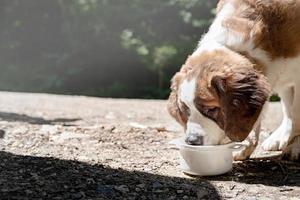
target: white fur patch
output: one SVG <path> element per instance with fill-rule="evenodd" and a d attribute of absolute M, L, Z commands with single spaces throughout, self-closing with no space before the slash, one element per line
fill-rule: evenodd
<path fill-rule="evenodd" d="M 204 136 L 205 134 L 202 127 L 199 123 L 191 122 L 190 119 L 187 123 L 187 131 L 186 129 L 187 135 L 196 133 L 200 133 L 198 134 Z"/>
<path fill-rule="evenodd" d="M 235 7 L 230 3 L 226 3 L 222 9 L 218 14 L 210 27 L 208 32 L 202 38 L 199 43 L 198 47 L 193 54 L 199 54 L 204 51 L 211 51 L 219 49 L 225 49 L 228 47 L 233 50 L 240 51 L 244 51 L 249 53 L 251 57 L 259 60 L 265 64 L 269 64 L 271 61 L 267 53 L 263 50 L 255 47 L 252 36 L 254 34 L 250 33 L 250 39 L 246 40 L 245 38 L 245 34 L 231 30 L 230 30 L 222 25 L 223 21 L 227 19 L 233 15 L 235 11 Z"/>
<path fill-rule="evenodd" d="M 198 134 L 202 136 L 203 136 L 203 144 L 206 145 L 220 144 L 226 137 L 224 131 L 221 129 L 219 127 L 215 122 L 208 118 L 202 115 L 197 109 L 194 102 L 196 90 L 196 79 L 191 79 L 193 80 L 184 80 L 180 87 L 180 100 L 185 103 L 188 107 L 190 111 L 190 115 L 188 119 L 187 126 L 186 134 L 188 135 L 193 134 Z"/>
<path fill-rule="evenodd" d="M 228 2 L 218 14 L 209 29 L 208 33 L 204 35 L 200 41 L 198 46 L 192 56 L 195 54 L 197 55 L 204 51 L 212 51 L 218 49 L 226 48 L 224 45 L 227 40 L 229 35 L 227 30 L 222 26 L 222 21 L 233 14 L 235 10 L 234 6 Z"/>
<path fill-rule="evenodd" d="M 285 106 L 282 103 L 283 115 L 283 119 L 280 126 L 273 132 L 271 136 L 266 139 L 262 144 L 262 149 L 268 151 L 274 151 L 283 150 L 287 145 L 289 141 L 289 139 L 292 134 L 292 121 L 288 116 Z"/>
<path fill-rule="evenodd" d="M 286 59 L 277 59 L 273 61 L 269 61 L 266 65 L 267 66 L 271 66 L 267 68 L 267 76 L 270 83 L 273 87 L 273 88 L 276 92 L 280 92 L 288 87 L 294 86 L 299 84 L 300 64 L 300 54 L 298 57 Z"/>
<path fill-rule="evenodd" d="M 180 87 L 180 97 L 181 101 L 185 103 L 188 107 L 192 107 L 194 103 L 196 88 L 196 80 L 195 78 L 189 81 L 187 80 L 184 80 Z"/>
<path fill-rule="evenodd" d="M 292 132 L 292 123 L 290 119 L 288 120 L 286 120 L 282 121 L 281 125 L 273 132 L 271 136 L 266 139 L 262 144 L 262 149 L 268 151 L 276 151 L 283 150 L 287 145 Z"/>

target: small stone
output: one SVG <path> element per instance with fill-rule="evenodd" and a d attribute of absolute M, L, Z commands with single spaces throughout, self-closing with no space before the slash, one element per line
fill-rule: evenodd
<path fill-rule="evenodd" d="M 277 169 L 279 168 L 276 166 L 275 166 L 270 169 L 273 171 Z"/>
<path fill-rule="evenodd" d="M 194 190 L 194 186 L 189 184 L 183 184 L 182 187 L 186 190 L 190 190 L 188 191 L 193 190 Z"/>
<path fill-rule="evenodd" d="M 244 200 L 257 200 L 257 198 L 255 197 L 248 197 L 248 198 Z"/>
<path fill-rule="evenodd" d="M 181 190 L 177 190 L 178 195 L 179 194 L 181 194 L 185 191 Z"/>
<path fill-rule="evenodd" d="M 160 126 L 156 126 L 158 127 L 153 128 L 159 132 L 166 132 L 167 131 L 166 127 Z"/>
<path fill-rule="evenodd" d="M 80 199 L 84 197 L 85 197 L 85 193 L 81 191 L 81 192 L 76 193 L 71 196 L 75 199 Z"/>
<path fill-rule="evenodd" d="M 93 178 L 87 178 L 87 180 L 86 180 L 88 184 L 92 184 L 96 182 L 95 181 Z"/>
<path fill-rule="evenodd" d="M 235 173 L 235 176 L 238 177 L 243 177 L 245 175 L 241 173 Z"/>
<path fill-rule="evenodd" d="M 112 186 L 108 185 L 99 185 L 96 190 L 98 194 L 101 194 L 106 196 L 110 196 L 110 197 L 114 195 L 115 193 L 115 191 L 114 191 Z"/>
<path fill-rule="evenodd" d="M 200 199 L 204 198 L 204 197 L 208 196 L 208 192 L 206 190 L 202 189 L 201 189 L 197 191 L 197 198 Z"/>
<path fill-rule="evenodd" d="M 37 180 L 36 184 L 37 182 L 37 185 L 41 186 L 45 185 L 45 182 L 42 180 Z"/>
<path fill-rule="evenodd" d="M 0 130 L 0 138 L 4 138 L 5 134 L 5 131 L 1 129 Z"/>
<path fill-rule="evenodd" d="M 29 195 L 33 193 L 33 191 L 29 190 L 25 190 L 26 194 Z"/>
<path fill-rule="evenodd" d="M 145 188 L 145 184 L 138 184 L 137 187 L 141 188 Z"/>
<path fill-rule="evenodd" d="M 145 173 L 146 172 L 149 172 L 153 170 L 150 168 L 144 168 Z"/>
<path fill-rule="evenodd" d="M 160 189 L 162 186 L 162 184 L 156 181 L 157 182 L 154 182 L 152 186 L 153 188 L 153 189 L 157 190 L 155 189 Z"/>
<path fill-rule="evenodd" d="M 57 200 L 62 200 L 64 198 L 60 197 L 55 197 L 52 199 Z"/>
<path fill-rule="evenodd" d="M 224 197 L 225 198 L 235 198 L 237 195 L 237 193 L 226 193 Z"/>
<path fill-rule="evenodd" d="M 176 199 L 176 196 L 170 196 L 168 199 L 168 200 L 172 200 Z"/>
<path fill-rule="evenodd" d="M 293 191 L 293 188 L 283 188 L 278 191 L 282 192 Z"/>
<path fill-rule="evenodd" d="M 189 197 L 185 195 L 184 197 L 183 195 L 183 199 L 189 199 Z"/>
<path fill-rule="evenodd" d="M 121 192 L 122 193 L 128 193 L 129 191 L 128 187 L 125 185 L 119 185 L 121 186 L 116 186 L 115 188 L 116 190 Z"/>

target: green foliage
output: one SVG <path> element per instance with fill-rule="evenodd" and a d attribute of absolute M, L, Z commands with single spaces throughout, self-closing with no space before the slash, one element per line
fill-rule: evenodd
<path fill-rule="evenodd" d="M 156 70 L 158 71 L 162 69 L 167 66 L 168 63 L 177 55 L 177 51 L 175 47 L 170 45 L 162 45 L 164 46 L 157 47 L 154 49 L 153 56 L 153 64 L 152 68 L 156 71 Z"/>
<path fill-rule="evenodd" d="M 3 0 L 1 5 L 2 9 L 0 40 L 0 89 L 4 90 L 92 95 L 92 96 L 142 98 L 167 98 L 169 91 L 169 81 L 174 73 L 178 70 L 188 56 L 196 46 L 199 39 L 211 22 L 216 1 L 196 0 L 153 0 L 149 1 L 141 0 L 74 0 L 70 1 L 64 0 Z"/>
<path fill-rule="evenodd" d="M 281 100 L 279 96 L 276 94 L 275 94 L 271 96 L 270 99 L 271 102 L 279 102 Z"/>
<path fill-rule="evenodd" d="M 126 49 L 130 49 L 136 51 L 136 53 L 140 56 L 144 57 L 149 55 L 149 50 L 147 46 L 139 39 L 134 37 L 132 31 L 125 29 L 121 34 L 121 41 L 123 45 Z"/>

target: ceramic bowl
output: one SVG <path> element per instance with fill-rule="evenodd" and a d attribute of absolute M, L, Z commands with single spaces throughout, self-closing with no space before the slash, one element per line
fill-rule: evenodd
<path fill-rule="evenodd" d="M 178 150 L 179 150 L 180 164 L 181 169 L 186 173 L 191 175 L 204 176 L 211 176 L 220 175 L 228 172 L 232 170 L 233 157 L 232 153 L 235 151 L 240 150 L 244 145 L 240 143 L 232 143 L 221 145 L 202 146 L 198 146 L 190 145 L 186 143 L 184 138 L 179 138 L 170 142 L 170 144 L 175 145 Z"/>

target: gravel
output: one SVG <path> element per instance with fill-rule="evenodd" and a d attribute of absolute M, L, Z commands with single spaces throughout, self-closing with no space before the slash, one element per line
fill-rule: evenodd
<path fill-rule="evenodd" d="M 0 92 L 0 199 L 169 199 L 299 199 L 300 187 L 300 163 L 283 161 L 269 153 L 263 152 L 258 148 L 252 159 L 244 162 L 235 162 L 233 171 L 222 176 L 197 178 L 187 176 L 180 171 L 178 163 L 177 151 L 168 144 L 169 141 L 182 135 L 180 127 L 169 117 L 165 109 L 166 101 L 142 100 L 108 99 L 40 94 L 29 94 Z M 269 112 L 272 117 L 264 122 L 265 137 L 280 121 L 279 104 L 272 104 Z"/>

